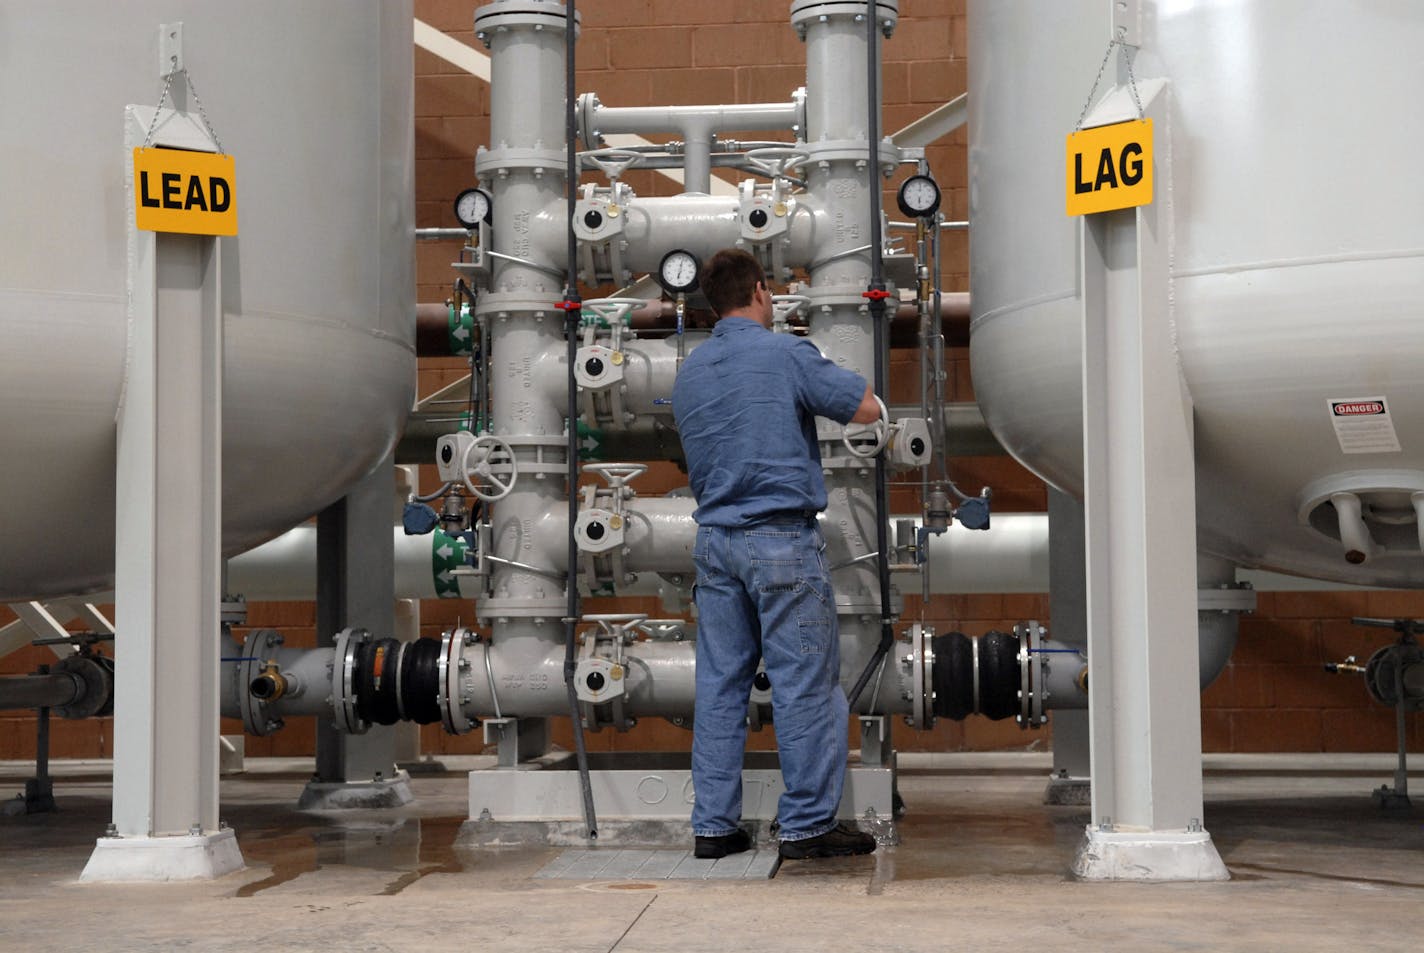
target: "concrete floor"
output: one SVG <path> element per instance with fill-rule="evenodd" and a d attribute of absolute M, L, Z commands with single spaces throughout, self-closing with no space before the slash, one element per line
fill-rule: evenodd
<path fill-rule="evenodd" d="M 900 787 L 910 810 L 901 823 L 902 844 L 868 858 L 784 863 L 771 881 L 687 882 L 537 880 L 533 876 L 562 848 L 466 849 L 453 844 L 464 817 L 465 777 L 460 771 L 412 777 L 417 803 L 399 811 L 301 814 L 293 806 L 307 775 L 301 761 L 250 761 L 248 773 L 222 781 L 223 815 L 237 833 L 248 869 L 209 883 L 148 885 L 80 885 L 76 880 L 109 816 L 107 764 L 61 764 L 55 788 L 61 814 L 0 818 L 0 949 L 255 951 L 597 951 L 737 951 L 1148 950 L 1417 950 L 1424 938 L 1419 915 L 1424 887 L 1424 802 L 1414 814 L 1381 815 L 1368 793 L 1390 777 L 1391 760 L 1375 757 L 1215 758 L 1208 760 L 1206 823 L 1235 879 L 1221 884 L 1083 884 L 1066 875 L 1088 809 L 1041 805 L 1047 762 L 1043 756 L 904 756 Z M 17 791 L 30 766 L 0 763 L 0 795 Z"/>

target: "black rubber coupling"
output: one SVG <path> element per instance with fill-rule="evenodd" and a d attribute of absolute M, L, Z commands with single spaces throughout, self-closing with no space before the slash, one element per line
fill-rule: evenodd
<path fill-rule="evenodd" d="M 972 714 L 980 714 L 993 720 L 1000 720 L 1019 713 L 1020 668 L 1018 660 L 1019 640 L 1016 636 L 997 631 L 991 631 L 977 638 L 978 691 L 977 708 L 975 698 L 975 647 L 970 637 L 958 632 L 952 632 L 932 637 L 931 644 L 934 655 L 932 687 L 935 694 L 933 710 L 936 716 L 960 721 Z"/>

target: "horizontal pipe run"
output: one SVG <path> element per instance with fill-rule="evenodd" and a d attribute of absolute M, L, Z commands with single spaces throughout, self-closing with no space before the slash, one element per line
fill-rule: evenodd
<path fill-rule="evenodd" d="M 672 133 L 693 130 L 699 133 L 713 133 L 723 130 L 753 131 L 789 130 L 799 122 L 799 108 L 796 102 L 749 104 L 626 107 L 606 106 L 596 101 L 586 105 L 581 138 L 590 146 L 609 134 L 628 133 Z"/>
<path fill-rule="evenodd" d="M 939 537 L 931 537 L 928 550 L 933 593 L 1039 593 L 1047 591 L 1048 529 L 1046 514 L 994 514 L 992 532 L 971 532 L 956 528 Z M 251 601 L 300 601 L 315 598 L 316 529 L 305 524 L 230 560 L 228 590 Z M 393 528 L 397 598 L 473 597 L 478 586 L 466 576 L 459 583 L 465 592 L 438 591 L 434 563 L 441 541 L 436 535 L 407 536 L 399 526 Z M 658 577 L 655 572 L 645 572 L 625 594 L 656 594 Z M 650 498 L 660 528 L 667 526 L 669 509 L 680 505 L 688 513 L 688 504 Z M 553 540 L 562 530 L 562 521 L 539 530 Z M 918 521 L 916 514 L 895 514 L 891 521 L 906 519 Z M 663 567 L 667 572 L 690 569 L 690 560 L 685 566 Z"/>
<path fill-rule="evenodd" d="M 467 240 L 470 235 L 470 231 L 463 228 L 436 227 L 420 228 L 415 230 L 416 240 L 429 241 L 456 240 Z"/>
<path fill-rule="evenodd" d="M 68 673 L 0 676 L 0 710 L 15 710 L 45 708 L 62 708 L 79 700 L 87 689 L 83 680 Z"/>
<path fill-rule="evenodd" d="M 416 343 L 418 355 L 422 357 L 450 357 L 450 305 L 439 303 L 421 303 L 416 308 Z M 945 337 L 947 346 L 967 346 L 970 308 L 969 294 L 960 291 L 941 294 L 941 332 Z M 676 307 L 672 301 L 650 300 L 648 304 L 631 312 L 629 317 L 633 331 L 674 333 L 676 327 Z M 899 305 L 891 322 L 890 343 L 893 348 L 917 347 L 918 313 L 916 304 L 909 302 Z M 716 321 L 712 312 L 690 307 L 686 312 L 686 327 L 709 327 Z"/>
<path fill-rule="evenodd" d="M 682 449 L 676 434 L 666 420 L 646 415 L 621 430 L 605 430 L 599 436 L 599 458 L 606 460 L 666 460 L 677 462 L 682 461 Z M 467 419 L 467 402 L 462 399 L 438 409 L 411 414 L 396 450 L 396 463 L 402 465 L 428 464 L 434 460 L 437 442 L 442 437 L 464 427 Z M 1003 456 L 1006 452 L 987 426 L 977 404 L 969 401 L 946 404 L 944 418 L 944 438 L 949 458 Z M 891 419 L 918 417 L 920 409 L 915 405 L 890 405 Z M 468 391 L 467 383 L 460 389 Z"/>

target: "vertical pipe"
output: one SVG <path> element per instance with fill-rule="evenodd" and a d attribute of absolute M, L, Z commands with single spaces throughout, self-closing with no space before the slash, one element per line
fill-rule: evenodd
<path fill-rule="evenodd" d="M 1356 565 L 1366 563 L 1378 550 L 1369 529 L 1363 518 L 1363 505 L 1358 496 L 1348 492 L 1338 492 L 1331 494 L 1330 500 L 1337 514 L 1340 539 L 1344 547 L 1346 561 Z"/>
<path fill-rule="evenodd" d="M 804 166 L 808 191 L 825 209 L 831 226 L 817 231 L 810 243 L 811 338 L 829 358 L 873 381 L 877 357 L 872 328 L 866 325 L 871 301 L 865 292 L 872 277 L 870 230 L 866 217 L 871 204 L 862 191 L 876 184 L 867 171 L 870 116 L 867 107 L 868 64 L 879 61 L 865 50 L 864 3 L 794 0 L 791 23 L 806 42 L 807 83 L 805 140 L 809 157 Z M 878 518 L 872 486 L 873 472 L 863 461 L 848 460 L 829 427 L 822 435 L 828 503 L 823 525 L 834 561 L 844 564 L 833 574 L 837 593 L 842 669 L 848 689 L 864 667 L 872 679 L 878 642 L 872 618 L 881 612 L 874 554 L 878 535 L 869 524 Z M 893 26 L 897 9 L 893 0 L 879 0 L 878 17 L 887 30 Z"/>
<path fill-rule="evenodd" d="M 684 132 L 684 192 L 710 194 L 711 172 L 711 154 L 713 134 L 709 123 L 701 122 L 689 122 Z"/>
<path fill-rule="evenodd" d="M 871 280 L 866 294 L 872 326 L 874 358 L 874 392 L 884 399 L 888 354 L 885 345 L 885 299 L 887 295 L 883 277 L 881 213 L 882 198 L 879 173 L 879 99 L 878 76 L 879 51 L 877 13 L 877 0 L 866 0 L 867 97 L 868 101 L 867 132 L 870 211 L 870 250 Z M 887 471 L 883 453 L 876 456 L 875 475 L 875 508 L 878 576 L 881 618 L 881 637 L 874 653 L 849 694 L 849 703 L 853 708 L 875 669 L 885 657 L 893 642 L 893 625 L 887 527 Z"/>
<path fill-rule="evenodd" d="M 34 778 L 41 792 L 50 792 L 50 708 L 40 708 L 34 741 Z M 1404 717 L 1402 707 L 1400 717 Z"/>
<path fill-rule="evenodd" d="M 575 744 L 587 838 L 596 839 L 597 829 L 585 741 L 574 680 L 576 672 L 576 626 L 581 610 L 577 581 L 578 547 L 574 531 L 578 514 L 578 484 L 577 384 L 574 374 L 581 303 L 577 282 L 577 246 L 573 226 L 579 177 L 576 149 L 576 0 L 567 0 L 565 83 L 565 138 L 567 153 L 567 212 L 566 281 L 564 295 L 567 379 L 567 555 L 564 678 Z"/>

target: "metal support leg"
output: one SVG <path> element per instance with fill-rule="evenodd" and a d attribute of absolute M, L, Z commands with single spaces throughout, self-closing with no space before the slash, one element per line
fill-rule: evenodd
<path fill-rule="evenodd" d="M 1393 788 L 1383 785 L 1372 794 L 1380 809 L 1409 811 L 1412 807 L 1408 792 L 1407 757 L 1407 727 L 1406 714 L 1409 703 L 1405 690 L 1403 678 L 1404 665 L 1401 660 L 1394 665 L 1394 680 L 1397 746 L 1397 761 Z"/>
<path fill-rule="evenodd" d="M 394 561 L 391 532 L 394 483 L 392 458 L 383 460 L 343 498 L 319 513 L 317 523 L 317 645 L 333 646 L 337 632 L 346 627 L 362 627 L 383 638 L 394 634 Z M 395 766 L 396 733 L 389 727 L 373 726 L 363 735 L 350 735 L 339 731 L 331 720 L 318 719 L 316 773 L 299 798 L 302 809 L 325 809 L 398 806 L 412 801 L 407 774 Z"/>
<path fill-rule="evenodd" d="M 0 811 L 7 815 L 21 815 L 56 812 L 57 808 L 53 796 L 53 785 L 48 770 L 51 708 L 42 707 L 37 710 L 36 776 L 26 780 L 23 793 L 5 804 Z M 48 666 L 42 666 L 38 673 L 43 674 L 48 671 Z"/>
<path fill-rule="evenodd" d="M 1051 486 L 1048 492 L 1049 532 L 1049 582 L 1052 631 L 1055 639 L 1071 647 L 1087 649 L 1084 513 L 1083 504 Z M 1086 805 L 1090 803 L 1089 718 L 1087 710 L 1061 709 L 1053 712 L 1053 769 L 1044 796 L 1044 803 L 1059 805 Z"/>
<path fill-rule="evenodd" d="M 219 683 L 223 301 L 217 238 L 140 231 L 129 223 L 129 330 L 127 379 L 117 423 L 116 514 L 116 652 L 123 660 L 115 675 L 113 813 L 110 836 L 99 839 L 81 880 L 161 880 L 214 878 L 245 866 L 232 831 L 220 828 L 218 814 Z M 159 145 L 212 149 L 211 141 L 192 117 L 166 113 L 153 142 Z M 125 121 L 130 146 L 141 145 L 153 110 L 130 106 Z"/>
<path fill-rule="evenodd" d="M 861 735 L 861 764 L 888 767 L 892 764 L 894 754 L 888 717 L 881 715 L 863 715 L 859 717 Z"/>
<path fill-rule="evenodd" d="M 1218 880 L 1230 877 L 1202 823 L 1202 796 L 1192 403 L 1172 347 L 1168 257 L 1172 219 L 1170 124 L 1164 81 L 1137 83 L 1156 130 L 1156 199 L 1148 206 L 1084 216 L 1080 237 L 1084 332 L 1084 441 L 1092 799 L 1092 820 L 1072 868 L 1078 877 L 1095 880 Z M 1095 124 L 1108 122 L 1100 105 Z"/>
<path fill-rule="evenodd" d="M 548 719 L 534 718 L 494 718 L 483 721 L 484 743 L 497 745 L 499 768 L 516 768 L 520 763 L 545 754 L 550 748 Z"/>

